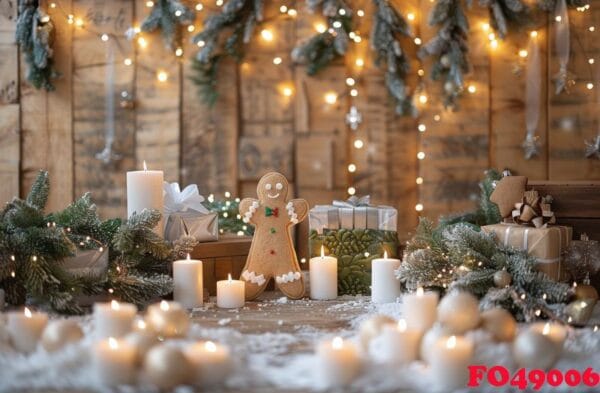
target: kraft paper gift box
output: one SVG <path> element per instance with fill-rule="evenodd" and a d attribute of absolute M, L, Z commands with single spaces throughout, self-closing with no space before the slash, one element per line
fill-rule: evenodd
<path fill-rule="evenodd" d="M 309 210 L 309 249 L 311 256 L 319 256 L 322 245 L 327 255 L 335 255 L 338 259 L 338 294 L 370 294 L 371 276 L 371 261 L 375 258 L 382 257 L 385 251 L 392 257 L 396 256 L 398 247 L 397 228 L 397 210 L 391 207 L 370 205 L 368 196 L 361 198 L 354 197 L 346 201 L 335 201 L 330 205 L 318 205 Z"/>
<path fill-rule="evenodd" d="M 572 228 L 567 226 L 552 225 L 546 227 L 538 228 L 522 225 L 501 223 L 481 227 L 483 231 L 489 233 L 495 233 L 498 243 L 508 246 L 527 251 L 528 254 L 537 258 L 537 269 L 545 273 L 551 278 L 557 281 L 565 281 L 569 279 L 566 272 L 566 267 L 562 260 L 562 253 L 569 246 L 572 239 Z"/>

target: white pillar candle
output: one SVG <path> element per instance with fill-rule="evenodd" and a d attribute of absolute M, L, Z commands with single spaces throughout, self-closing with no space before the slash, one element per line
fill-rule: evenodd
<path fill-rule="evenodd" d="M 94 369 L 99 382 L 104 385 L 113 386 L 127 384 L 134 382 L 135 372 L 136 350 L 133 346 L 125 341 L 111 337 L 101 341 L 95 345 L 92 356 L 93 360 Z"/>
<path fill-rule="evenodd" d="M 358 348 L 352 343 L 344 341 L 341 337 L 337 337 L 332 340 L 325 341 L 319 344 L 317 348 L 317 361 L 315 365 L 318 378 L 321 383 L 330 387 L 348 385 L 356 378 L 360 371 L 361 365 L 361 361 Z"/>
<path fill-rule="evenodd" d="M 375 303 L 386 303 L 395 302 L 396 300 L 401 294 L 400 282 L 396 277 L 395 272 L 400 266 L 400 259 L 388 258 L 387 251 L 384 254 L 384 258 L 373 259 L 371 267 L 372 282 L 371 289 L 371 300 Z"/>
<path fill-rule="evenodd" d="M 23 312 L 12 312 L 8 313 L 7 329 L 12 343 L 17 350 L 23 352 L 33 352 L 36 348 L 39 340 L 43 332 L 48 320 L 48 315 L 41 312 L 32 313 L 26 306 Z"/>
<path fill-rule="evenodd" d="M 228 348 L 217 344 L 211 341 L 194 343 L 194 345 L 186 347 L 185 354 L 192 366 L 193 372 L 195 376 L 195 384 L 201 386 L 208 386 L 221 383 L 225 380 L 231 371 L 231 356 Z"/>
<path fill-rule="evenodd" d="M 381 334 L 372 340 L 369 347 L 369 353 L 377 362 L 395 366 L 409 363 L 417 359 L 419 354 L 419 345 L 422 334 L 422 331 L 414 329 L 409 329 L 405 319 L 400 319 L 397 325 L 388 324 L 383 326 Z"/>
<path fill-rule="evenodd" d="M 150 305 L 147 311 L 146 322 L 148 326 L 161 337 L 177 337 L 184 336 L 188 331 L 190 322 L 188 314 L 184 308 L 177 302 L 168 302 L 164 300 L 157 304 Z"/>
<path fill-rule="evenodd" d="M 565 327 L 557 323 L 551 322 L 539 322 L 531 325 L 530 329 L 545 336 L 549 339 L 556 345 L 557 349 L 562 351 L 565 339 L 566 339 L 567 331 Z"/>
<path fill-rule="evenodd" d="M 228 280 L 221 280 L 217 282 L 217 306 L 220 308 L 239 308 L 244 306 L 245 302 L 245 283 L 240 280 L 233 280 L 230 273 L 228 276 Z"/>
<path fill-rule="evenodd" d="M 145 209 L 153 209 L 158 210 L 162 215 L 164 206 L 163 193 L 163 188 L 164 176 L 163 171 L 153 170 L 147 170 L 146 163 L 144 160 L 144 170 L 140 171 L 131 171 L 127 172 L 127 200 L 128 218 L 135 212 L 140 213 Z M 164 228 L 163 228 L 162 217 L 154 231 L 162 236 Z"/>
<path fill-rule="evenodd" d="M 433 352 L 430 361 L 430 369 L 432 381 L 436 387 L 448 390 L 452 390 L 466 386 L 468 379 L 468 367 L 471 363 L 473 355 L 473 343 L 469 340 L 463 337 L 458 336 L 442 337 L 437 341 L 432 349 Z"/>
<path fill-rule="evenodd" d="M 336 299 L 338 295 L 337 262 L 337 258 L 324 255 L 324 248 L 322 245 L 321 250 L 321 256 L 311 258 L 309 262 L 309 275 L 310 295 L 311 299 L 320 300 L 331 300 Z"/>
<path fill-rule="evenodd" d="M 137 312 L 137 307 L 129 303 L 121 303 L 113 300 L 109 303 L 95 303 L 93 309 L 93 317 L 96 336 L 100 338 L 117 337 L 123 336 L 130 332 Z"/>
<path fill-rule="evenodd" d="M 437 317 L 437 309 L 439 297 L 438 293 L 430 291 L 424 292 L 420 286 L 415 293 L 408 293 L 403 296 L 402 315 L 406 317 L 408 328 L 424 331 L 429 330 L 435 322 Z"/>
<path fill-rule="evenodd" d="M 202 306 L 203 302 L 203 261 L 192 259 L 188 253 L 186 260 L 178 260 L 173 263 L 173 279 L 174 289 L 173 296 L 174 300 L 182 304 L 184 307 L 189 309 Z"/>

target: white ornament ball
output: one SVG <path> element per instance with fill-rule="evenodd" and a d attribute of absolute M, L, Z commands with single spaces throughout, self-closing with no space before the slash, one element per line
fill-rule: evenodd
<path fill-rule="evenodd" d="M 75 320 L 64 320 L 55 320 L 50 322 L 45 328 L 41 338 L 41 342 L 42 346 L 46 351 L 51 352 L 61 349 L 65 346 L 79 341 L 84 337 L 84 333 Z"/>
<path fill-rule="evenodd" d="M 431 359 L 431 355 L 434 348 L 436 342 L 441 338 L 449 336 L 452 334 L 447 328 L 436 322 L 433 327 L 426 332 L 421 341 L 420 348 L 420 357 L 424 362 L 430 363 Z"/>
<path fill-rule="evenodd" d="M 384 315 L 376 315 L 364 321 L 360 326 L 359 336 L 361 345 L 365 351 L 368 351 L 369 345 L 371 340 L 380 334 L 383 329 L 383 326 L 390 324 L 397 324 L 396 320 L 388 316 Z"/>
<path fill-rule="evenodd" d="M 130 344 L 135 348 L 136 354 L 136 361 L 138 364 L 142 364 L 147 353 L 150 349 L 160 343 L 157 338 L 157 337 L 147 332 L 141 332 L 132 332 L 125 336 L 125 341 Z"/>
<path fill-rule="evenodd" d="M 516 334 L 517 326 L 515 318 L 506 310 L 500 307 L 496 307 L 485 311 L 481 313 L 482 327 L 491 334 L 498 341 L 513 341 Z"/>
<path fill-rule="evenodd" d="M 560 356 L 560 352 L 555 344 L 546 336 L 538 332 L 528 329 L 519 334 L 513 344 L 513 355 L 516 362 L 520 367 L 531 369 L 548 369 L 554 365 Z"/>
<path fill-rule="evenodd" d="M 163 344 L 151 348 L 146 355 L 144 362 L 144 372 L 150 382 L 159 389 L 168 390 L 172 389 L 180 385 L 186 384 L 190 382 L 192 373 L 190 364 L 182 351 L 175 347 Z"/>
<path fill-rule="evenodd" d="M 438 306 L 438 321 L 444 325 L 452 334 L 463 334 L 475 328 L 479 325 L 480 318 L 479 311 L 479 304 L 477 298 L 467 292 L 460 291 L 456 291 L 448 294 L 442 299 Z"/>

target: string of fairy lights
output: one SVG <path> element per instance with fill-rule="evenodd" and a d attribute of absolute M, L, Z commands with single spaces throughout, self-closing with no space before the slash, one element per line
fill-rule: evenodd
<path fill-rule="evenodd" d="M 358 107 L 359 86 L 361 79 L 361 73 L 366 64 L 364 51 L 356 50 L 357 54 L 345 56 L 346 66 L 344 91 L 328 90 L 323 94 L 323 103 L 328 106 L 337 105 L 344 96 L 349 108 L 345 119 L 348 126 L 347 173 L 348 185 L 346 191 L 351 196 L 358 193 L 355 178 L 356 173 L 361 169 L 355 159 L 354 151 L 364 149 L 367 144 L 361 130 L 362 117 Z M 425 149 L 424 136 L 430 122 L 441 122 L 443 113 L 435 111 L 425 112 L 427 116 L 420 115 L 417 124 L 418 139 L 417 164 L 417 176 L 415 180 L 417 187 L 417 202 L 414 209 L 420 214 L 425 210 L 422 187 L 425 183 L 423 171 L 423 162 L 427 157 Z M 89 27 L 83 17 L 66 12 L 57 2 L 48 2 L 49 14 L 44 17 L 49 19 L 53 12 L 58 12 L 67 23 L 96 36 L 104 43 L 120 37 L 113 33 L 97 31 Z M 425 75 L 424 64 L 420 62 L 416 72 L 417 78 L 414 97 L 418 106 L 422 109 L 430 104 Z M 136 66 L 154 72 L 158 82 L 163 83 L 169 80 L 169 73 L 163 68 L 155 69 L 151 66 L 134 61 L 134 57 L 127 54 L 121 45 L 115 45 L 121 52 L 123 65 L 128 66 Z M 414 30 L 413 44 L 418 47 L 423 44 L 420 28 L 422 17 L 416 8 L 406 11 L 405 18 Z M 143 33 L 138 25 L 134 24 L 125 33 L 128 39 L 132 40 L 141 51 L 147 49 L 150 44 L 150 34 Z M 501 50 L 501 40 L 493 31 L 489 21 L 480 21 L 479 25 L 482 33 L 486 36 L 491 54 Z M 355 12 L 358 22 L 355 29 L 349 33 L 350 42 L 357 46 L 366 44 L 361 31 L 361 21 L 366 15 L 365 7 L 358 7 Z M 327 22 L 318 19 L 313 25 L 314 30 L 319 33 L 328 31 L 332 34 L 336 34 L 336 30 L 342 27 L 341 22 L 329 17 Z M 270 20 L 264 20 L 258 35 L 259 39 L 267 44 L 277 39 Z M 295 18 L 299 15 L 294 3 L 280 4 L 278 17 L 288 20 Z M 296 90 L 293 81 L 284 81 L 277 84 L 277 90 L 282 96 L 290 98 L 294 96 Z M 224 0 L 214 0 L 214 6 L 199 2 L 195 3 L 194 8 L 197 12 L 216 10 L 224 5 Z M 202 27 L 200 22 L 192 22 L 183 29 L 189 33 L 193 33 Z M 476 94 L 478 90 L 476 82 L 465 83 L 465 91 L 469 94 Z M 287 62 L 279 54 L 272 58 L 273 66 L 283 66 Z M 528 55 L 527 49 L 521 48 L 515 54 L 517 60 L 524 61 Z M 182 60 L 185 50 L 181 47 L 176 47 L 173 52 L 175 59 Z M 589 11 L 591 7 L 589 3 L 575 9 L 579 12 Z M 585 84 L 587 91 L 595 88 L 591 77 Z M 337 11 L 340 16 L 345 16 L 349 11 L 341 6 Z M 147 0 L 144 5 L 150 9 L 156 5 L 152 0 Z M 595 64 L 595 58 L 590 57 L 586 60 L 590 67 Z M 553 19 L 554 23 L 562 23 L 561 17 L 557 14 Z M 596 26 L 590 25 L 586 30 L 591 33 L 596 32 Z M 537 37 L 538 32 L 534 30 L 527 33 L 531 37 Z M 181 16 L 182 11 L 174 10 L 175 17 Z M 204 46 L 204 41 L 198 41 L 198 47 Z M 433 115 L 429 120 L 428 115 Z"/>

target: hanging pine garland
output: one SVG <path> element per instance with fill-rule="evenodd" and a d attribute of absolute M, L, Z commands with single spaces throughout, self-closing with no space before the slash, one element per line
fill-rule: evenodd
<path fill-rule="evenodd" d="M 150 14 L 144 21 L 141 26 L 141 30 L 145 32 L 152 32 L 159 29 L 165 43 L 170 49 L 182 48 L 183 27 L 193 22 L 195 18 L 195 12 L 177 0 L 156 0 Z"/>
<path fill-rule="evenodd" d="M 480 6 L 489 8 L 490 16 L 491 26 L 500 38 L 504 39 L 508 32 L 509 26 L 520 27 L 528 26 L 531 21 L 529 13 L 531 13 L 526 3 L 522 0 L 480 0 L 479 3 Z"/>
<path fill-rule="evenodd" d="M 54 39 L 55 30 L 54 25 L 49 16 L 40 8 L 38 0 L 21 0 L 19 3 L 19 15 L 17 20 L 15 38 L 25 56 L 24 57 L 28 67 L 27 74 L 27 79 L 35 88 L 50 91 L 54 90 L 55 88 L 51 80 L 59 76 L 53 66 L 53 51 L 52 47 Z"/>

